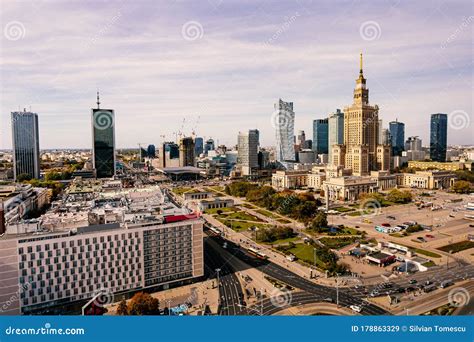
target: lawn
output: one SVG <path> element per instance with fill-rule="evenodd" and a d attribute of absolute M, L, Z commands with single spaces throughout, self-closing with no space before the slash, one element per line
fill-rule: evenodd
<path fill-rule="evenodd" d="M 287 219 L 280 218 L 276 220 L 279 221 L 277 222 L 284 224 L 292 223 L 291 222 L 291 221 Z"/>
<path fill-rule="evenodd" d="M 278 245 L 285 244 L 290 242 L 294 242 L 299 240 L 301 239 L 297 236 L 293 237 L 292 237 L 284 239 L 277 240 L 270 242 L 262 242 L 263 244 L 272 245 Z"/>
<path fill-rule="evenodd" d="M 348 211 L 352 211 L 355 209 L 353 208 L 349 208 L 342 206 L 340 207 L 333 208 L 333 210 L 335 210 L 341 213 L 350 212 Z"/>
<path fill-rule="evenodd" d="M 242 206 L 249 209 L 255 209 L 255 206 L 247 203 L 244 203 L 240 205 Z"/>
<path fill-rule="evenodd" d="M 230 213 L 231 212 L 235 212 L 239 211 L 239 208 L 231 207 L 227 207 L 223 208 L 214 208 L 205 210 L 204 213 L 209 214 L 217 214 L 218 211 L 226 212 Z"/>
<path fill-rule="evenodd" d="M 177 195 L 182 195 L 182 194 L 191 190 L 193 189 L 189 187 L 176 187 L 178 188 L 173 188 L 172 191 L 174 193 Z"/>
<path fill-rule="evenodd" d="M 237 211 L 239 212 L 233 212 L 229 214 L 224 214 L 224 213 L 220 215 L 222 217 L 228 219 L 242 220 L 246 221 L 265 222 L 259 218 L 255 216 L 242 211 Z"/>
<path fill-rule="evenodd" d="M 329 248 L 334 249 L 339 249 L 344 247 L 353 243 L 358 239 L 354 237 L 342 237 L 334 238 L 324 237 L 318 240 L 321 242 Z"/>
<path fill-rule="evenodd" d="M 467 241 L 462 241 L 448 245 L 437 248 L 438 249 L 445 252 L 451 253 L 455 253 L 466 250 L 472 248 L 474 248 L 474 241 L 469 241 L 465 240 Z"/>
<path fill-rule="evenodd" d="M 263 209 L 259 209 L 257 210 L 256 211 L 256 212 L 267 217 L 274 219 L 278 219 L 280 217 L 276 215 L 269 211 Z"/>
<path fill-rule="evenodd" d="M 229 220 L 221 217 L 217 217 L 218 222 L 219 221 L 228 227 L 231 228 L 236 231 L 241 231 L 248 230 L 250 227 L 267 228 L 271 226 L 259 223 L 248 222 L 235 220 Z"/>

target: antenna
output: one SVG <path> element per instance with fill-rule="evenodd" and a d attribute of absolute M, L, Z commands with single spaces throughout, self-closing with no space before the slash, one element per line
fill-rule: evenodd
<path fill-rule="evenodd" d="M 100 99 L 99 90 L 97 90 L 97 109 L 100 109 Z"/>

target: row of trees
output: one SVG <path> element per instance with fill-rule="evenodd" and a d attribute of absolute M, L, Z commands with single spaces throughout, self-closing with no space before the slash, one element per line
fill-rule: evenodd
<path fill-rule="evenodd" d="M 269 243 L 273 242 L 277 240 L 285 239 L 293 237 L 296 235 L 292 228 L 291 227 L 287 227 L 275 226 L 276 227 L 261 229 L 257 231 L 256 235 L 257 241 L 262 242 L 269 242 Z"/>
<path fill-rule="evenodd" d="M 315 198 L 313 194 L 309 192 L 301 193 L 297 193 L 288 190 L 280 192 L 276 192 L 271 186 L 261 186 L 257 184 L 246 182 L 235 182 L 226 186 L 225 191 L 227 194 L 238 197 L 245 197 L 247 201 L 252 202 L 271 211 L 275 211 L 303 222 L 308 222 L 316 215 L 318 206 L 322 205 L 321 201 Z"/>

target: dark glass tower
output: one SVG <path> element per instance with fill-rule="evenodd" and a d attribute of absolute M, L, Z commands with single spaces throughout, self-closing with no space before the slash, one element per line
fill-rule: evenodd
<path fill-rule="evenodd" d="M 198 156 L 204 152 L 204 141 L 202 137 L 196 137 L 195 140 L 195 155 Z"/>
<path fill-rule="evenodd" d="M 389 123 L 389 129 L 391 138 L 392 152 L 392 156 L 399 156 L 401 155 L 403 150 L 404 150 L 405 138 L 405 124 L 397 121 L 393 121 Z"/>
<path fill-rule="evenodd" d="M 12 132 L 13 160 L 14 177 L 16 181 L 19 175 L 28 175 L 32 178 L 40 178 L 40 161 L 38 116 L 36 113 L 26 112 L 26 109 L 22 112 L 11 112 Z"/>
<path fill-rule="evenodd" d="M 328 119 L 318 119 L 313 121 L 313 135 L 312 150 L 319 154 L 327 154 L 329 145 L 328 138 Z"/>
<path fill-rule="evenodd" d="M 430 157 L 432 161 L 446 162 L 447 138 L 447 114 L 437 113 L 431 115 L 430 141 Z"/>
<path fill-rule="evenodd" d="M 110 109 L 100 109 L 99 94 L 97 100 L 98 109 L 92 109 L 92 129 L 93 147 L 92 156 L 93 168 L 95 169 L 97 178 L 104 178 L 113 177 L 115 174 L 115 133 L 114 110 Z"/>

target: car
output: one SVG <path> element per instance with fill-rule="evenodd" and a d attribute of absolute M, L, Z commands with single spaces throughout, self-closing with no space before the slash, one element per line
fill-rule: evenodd
<path fill-rule="evenodd" d="M 360 313 L 362 310 L 363 309 L 359 306 L 355 305 L 351 305 L 350 308 L 352 310 L 355 312 Z"/>
<path fill-rule="evenodd" d="M 381 226 L 386 227 L 390 227 L 392 226 L 388 223 L 382 223 Z"/>
<path fill-rule="evenodd" d="M 448 287 L 455 284 L 454 283 L 454 282 L 450 280 L 446 280 L 442 282 L 441 281 L 440 288 L 442 288 L 443 289 Z"/>
<path fill-rule="evenodd" d="M 411 284 L 416 284 L 417 282 L 417 280 L 415 279 L 410 279 L 409 282 Z"/>
<path fill-rule="evenodd" d="M 418 240 L 422 242 L 426 242 L 426 239 L 422 237 L 417 237 L 417 241 Z"/>
<path fill-rule="evenodd" d="M 426 280 L 424 284 L 427 286 L 427 285 L 431 285 L 434 283 L 432 281 L 428 280 Z"/>
<path fill-rule="evenodd" d="M 430 234 L 429 234 L 424 235 L 428 238 L 434 238 L 436 237 Z"/>
<path fill-rule="evenodd" d="M 360 228 L 360 226 L 356 225 L 355 228 Z"/>
<path fill-rule="evenodd" d="M 469 227 L 474 227 L 474 224 L 469 224 Z"/>
<path fill-rule="evenodd" d="M 396 219 L 396 217 L 392 216 L 393 215 L 389 215 L 388 217 L 387 215 L 387 219 L 397 220 Z"/>
<path fill-rule="evenodd" d="M 333 299 L 329 297 L 323 299 L 324 302 L 333 303 Z"/>

